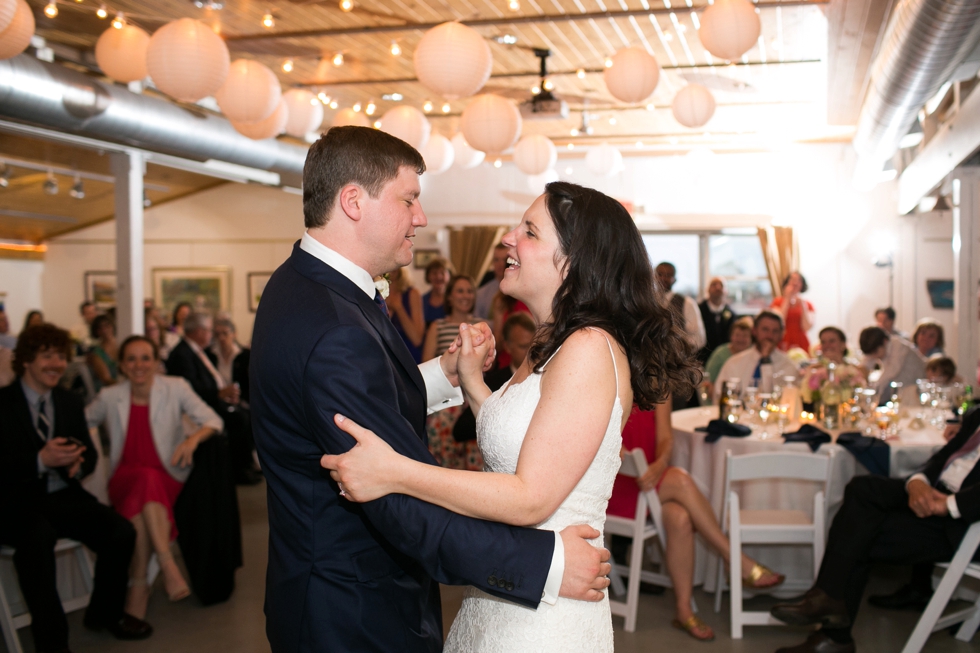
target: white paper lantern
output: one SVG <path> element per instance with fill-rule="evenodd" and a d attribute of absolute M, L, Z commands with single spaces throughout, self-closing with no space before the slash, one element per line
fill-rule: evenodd
<path fill-rule="evenodd" d="M 642 48 L 638 47 L 622 48 L 612 59 L 612 66 L 604 69 L 604 80 L 607 88 L 614 97 L 624 102 L 634 103 L 643 101 L 653 93 L 659 81 L 660 69 L 655 58 Z"/>
<path fill-rule="evenodd" d="M 692 83 L 681 89 L 675 96 L 672 102 L 672 112 L 676 120 L 684 126 L 692 128 L 699 127 L 707 123 L 713 115 L 715 110 L 715 101 L 710 91 L 702 85 Z"/>
<path fill-rule="evenodd" d="M 349 108 L 345 108 L 339 110 L 335 115 L 331 123 L 332 127 L 347 126 L 353 126 L 370 127 L 370 122 L 366 116 L 360 112 L 356 112 Z"/>
<path fill-rule="evenodd" d="M 270 116 L 277 107 L 282 96 L 280 84 L 275 74 L 266 66 L 259 62 L 240 58 L 231 64 L 226 81 L 216 93 L 214 97 L 222 111 L 229 121 L 252 123 L 259 122 Z"/>
<path fill-rule="evenodd" d="M 281 96 L 288 109 L 288 119 L 285 129 L 286 133 L 297 138 L 303 138 L 306 134 L 319 128 L 323 120 L 324 113 L 322 104 L 313 93 L 304 89 L 291 89 Z"/>
<path fill-rule="evenodd" d="M 156 31 L 151 38 L 147 51 L 147 68 L 154 85 L 163 92 L 180 101 L 194 102 L 213 94 L 221 88 L 228 75 L 230 64 L 229 51 L 223 40 L 204 24 L 194 19 L 182 18 L 165 25 Z"/>
<path fill-rule="evenodd" d="M 431 125 L 422 112 L 412 106 L 400 105 L 389 110 L 381 118 L 381 130 L 408 143 L 417 150 L 422 151 L 429 139 L 431 131 Z"/>
<path fill-rule="evenodd" d="M 6 28 L 0 34 L 0 59 L 7 59 L 22 53 L 28 46 L 35 30 L 35 20 L 29 5 L 23 0 L 16 0 L 15 9 Z"/>
<path fill-rule="evenodd" d="M 482 88 L 490 76 L 492 65 L 492 54 L 486 40 L 474 29 L 456 22 L 447 22 L 432 28 L 423 35 L 414 53 L 414 66 L 417 77 L 426 88 L 450 100 L 473 95 Z"/>
<path fill-rule="evenodd" d="M 557 150 L 553 143 L 546 137 L 540 134 L 533 134 L 522 137 L 514 149 L 514 163 L 524 173 L 530 175 L 539 175 L 554 167 L 557 161 Z"/>
<path fill-rule="evenodd" d="M 458 167 L 465 169 L 470 169 L 476 167 L 485 160 L 485 153 L 471 147 L 467 142 L 462 132 L 457 132 L 451 140 L 454 151 L 454 164 Z"/>
<path fill-rule="evenodd" d="M 288 110 L 284 101 L 281 100 L 270 116 L 263 120 L 255 122 L 231 122 L 232 126 L 240 133 L 254 140 L 261 140 L 276 137 L 284 131 L 288 118 Z"/>
<path fill-rule="evenodd" d="M 18 0 L 0 0 L 0 33 L 7 29 L 11 23 L 18 9 Z"/>
<path fill-rule="evenodd" d="M 461 117 L 460 127 L 466 141 L 471 147 L 489 154 L 499 154 L 513 146 L 519 137 L 522 125 L 521 113 L 512 102 L 499 96 L 491 94 L 482 94 L 473 99 L 464 110 Z"/>
<path fill-rule="evenodd" d="M 590 149 L 586 156 L 586 164 L 590 171 L 597 176 L 602 177 L 611 177 L 620 172 L 623 168 L 623 160 L 620 151 L 607 143 L 603 143 L 597 147 Z"/>
<path fill-rule="evenodd" d="M 95 48 L 96 61 L 105 75 L 116 81 L 125 83 L 141 80 L 147 77 L 146 54 L 150 39 L 150 35 L 137 26 L 126 23 L 119 29 L 111 27 L 104 31 L 97 41 Z"/>
<path fill-rule="evenodd" d="M 430 173 L 436 175 L 443 173 L 451 167 L 453 163 L 455 155 L 453 145 L 451 141 L 442 135 L 436 134 L 431 136 L 427 144 L 422 152 L 426 167 L 426 173 Z"/>
<path fill-rule="evenodd" d="M 757 43 L 761 30 L 761 23 L 754 6 L 749 0 L 718 0 L 701 14 L 699 36 L 702 44 L 710 53 L 719 58 L 732 61 L 737 60 Z"/>
<path fill-rule="evenodd" d="M 545 186 L 549 183 L 559 180 L 559 175 L 552 167 L 539 174 L 531 175 L 527 178 L 527 185 L 530 191 L 538 195 L 545 193 Z"/>

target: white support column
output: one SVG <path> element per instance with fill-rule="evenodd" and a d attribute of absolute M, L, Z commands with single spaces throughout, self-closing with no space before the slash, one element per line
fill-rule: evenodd
<path fill-rule="evenodd" d="M 117 292 L 116 321 L 117 337 L 121 340 L 133 334 L 144 333 L 143 223 L 143 179 L 145 172 L 145 162 L 140 152 L 130 151 L 110 153 L 112 173 L 115 177 L 115 212 L 116 228 Z"/>
<path fill-rule="evenodd" d="M 980 326 L 978 322 L 978 282 L 980 278 L 980 167 L 960 167 L 951 172 L 953 195 L 953 237 L 952 242 L 954 278 L 954 333 L 947 335 L 946 351 L 956 362 L 959 374 L 969 382 L 976 379 L 977 365 L 980 354 Z"/>

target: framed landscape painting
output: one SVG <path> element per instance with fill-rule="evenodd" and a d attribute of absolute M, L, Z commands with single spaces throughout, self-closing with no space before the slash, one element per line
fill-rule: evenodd
<path fill-rule="evenodd" d="M 213 267 L 157 268 L 152 269 L 153 299 L 164 315 L 171 315 L 177 303 L 188 302 L 194 311 L 207 313 L 213 316 L 220 311 L 229 311 L 231 307 L 231 269 L 224 266 Z"/>
<path fill-rule="evenodd" d="M 250 272 L 247 274 L 248 306 L 248 310 L 253 313 L 256 312 L 258 305 L 265 287 L 273 272 Z"/>
<path fill-rule="evenodd" d="M 441 251 L 437 249 L 420 249 L 414 251 L 413 260 L 413 267 L 416 269 L 425 269 L 432 260 L 442 257 Z"/>
<path fill-rule="evenodd" d="M 115 271 L 86 271 L 84 275 L 85 299 L 94 303 L 101 312 L 116 306 L 117 276 Z"/>

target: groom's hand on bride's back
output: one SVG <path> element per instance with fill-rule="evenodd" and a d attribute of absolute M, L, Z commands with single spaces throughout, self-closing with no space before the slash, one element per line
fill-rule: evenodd
<path fill-rule="evenodd" d="M 600 532 L 586 525 L 574 525 L 566 528 L 560 532 L 564 549 L 564 569 L 559 596 L 567 598 L 590 601 L 601 601 L 605 595 L 602 591 L 610 585 L 608 575 L 611 571 L 609 551 L 604 548 L 597 548 L 588 541 L 600 537 Z"/>

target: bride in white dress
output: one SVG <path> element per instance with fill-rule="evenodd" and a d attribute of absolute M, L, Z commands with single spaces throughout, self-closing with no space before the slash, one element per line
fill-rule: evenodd
<path fill-rule="evenodd" d="M 558 531 L 573 524 L 587 524 L 602 532 L 607 504 L 620 463 L 621 432 L 633 402 L 648 409 L 675 390 L 689 392 L 698 379 L 692 351 L 656 288 L 646 251 L 630 216 L 620 203 L 594 190 L 556 181 L 532 204 L 517 227 L 502 239 L 510 255 L 500 291 L 527 304 L 538 327 L 524 364 L 504 387 L 492 394 L 482 380 L 482 364 L 490 342 L 474 348 L 468 326 L 461 325 L 459 368 L 462 389 L 477 418 L 477 434 L 487 473 L 445 469 L 403 458 L 378 437 L 339 415 L 337 424 L 359 442 L 344 456 L 325 456 L 323 463 L 351 501 L 367 501 L 392 493 L 408 494 L 465 515 L 516 525 Z M 445 646 L 447 652 L 612 652 L 612 624 L 607 595 L 595 591 L 594 603 L 561 598 L 553 605 L 542 603 L 535 611 L 469 588 Z"/>

